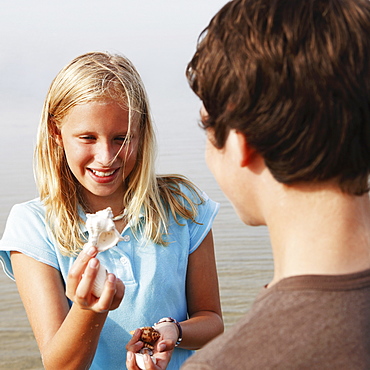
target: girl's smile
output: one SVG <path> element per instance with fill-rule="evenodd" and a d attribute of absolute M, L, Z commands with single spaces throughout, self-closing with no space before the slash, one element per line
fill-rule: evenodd
<path fill-rule="evenodd" d="M 102 101 L 94 101 L 72 107 L 67 116 L 62 120 L 60 130 L 57 136 L 58 144 L 63 146 L 68 164 L 74 176 L 83 187 L 83 196 L 93 212 L 105 207 L 117 204 L 121 206 L 124 193 L 123 180 L 130 174 L 136 163 L 138 141 L 139 139 L 137 119 L 133 119 L 129 128 L 129 116 L 128 111 L 115 102 L 106 100 Z"/>
<path fill-rule="evenodd" d="M 91 175 L 95 181 L 96 181 L 99 183 L 108 183 L 112 181 L 119 170 L 119 168 L 110 171 L 100 170 L 90 169 L 88 168 L 89 171 L 91 171 Z"/>

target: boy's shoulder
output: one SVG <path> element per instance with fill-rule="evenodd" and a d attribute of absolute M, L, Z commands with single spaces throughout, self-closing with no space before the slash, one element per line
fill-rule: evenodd
<path fill-rule="evenodd" d="M 316 276 L 312 282 L 310 276 L 292 278 L 262 291 L 249 312 L 237 324 L 203 348 L 200 354 L 195 354 L 189 361 L 189 366 L 184 366 L 183 370 L 239 368 L 247 369 L 262 368 L 276 368 L 293 369 L 305 367 L 344 368 L 352 368 L 355 363 L 370 366 L 370 356 L 367 351 L 370 346 L 370 317 L 367 312 L 370 308 L 370 269 L 356 274 L 331 276 Z"/>

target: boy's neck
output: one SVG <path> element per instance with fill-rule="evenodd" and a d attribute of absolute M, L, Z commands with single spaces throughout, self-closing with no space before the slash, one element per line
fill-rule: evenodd
<path fill-rule="evenodd" d="M 273 282 L 275 283 L 285 277 L 309 274 L 328 274 L 332 275 L 352 273 L 370 268 L 370 204 L 368 195 L 361 196 L 352 196 L 344 194 L 332 186 L 310 189 L 305 189 L 301 187 L 288 187 L 282 186 L 283 194 L 279 194 L 278 201 L 272 203 L 266 221 L 269 228 L 274 257 L 275 272 Z"/>

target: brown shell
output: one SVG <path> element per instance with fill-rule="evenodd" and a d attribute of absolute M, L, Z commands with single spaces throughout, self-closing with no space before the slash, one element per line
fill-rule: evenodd
<path fill-rule="evenodd" d="M 154 344 L 160 337 L 160 333 L 152 327 L 140 327 L 141 331 L 142 331 L 140 339 L 143 343 L 144 341 L 144 347 L 152 349 Z M 135 331 L 132 331 L 129 333 L 134 334 Z"/>
<path fill-rule="evenodd" d="M 152 345 L 160 338 L 160 333 L 152 327 L 144 327 L 140 328 L 142 331 L 141 338 L 139 339 L 145 343 Z"/>

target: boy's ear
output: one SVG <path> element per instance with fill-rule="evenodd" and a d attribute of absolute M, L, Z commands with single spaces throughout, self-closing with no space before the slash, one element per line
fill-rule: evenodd
<path fill-rule="evenodd" d="M 241 167 L 245 167 L 249 165 L 252 162 L 256 155 L 256 150 L 249 145 L 247 139 L 244 134 L 238 131 L 235 131 L 237 144 L 239 153 L 239 159 L 240 165 Z"/>

